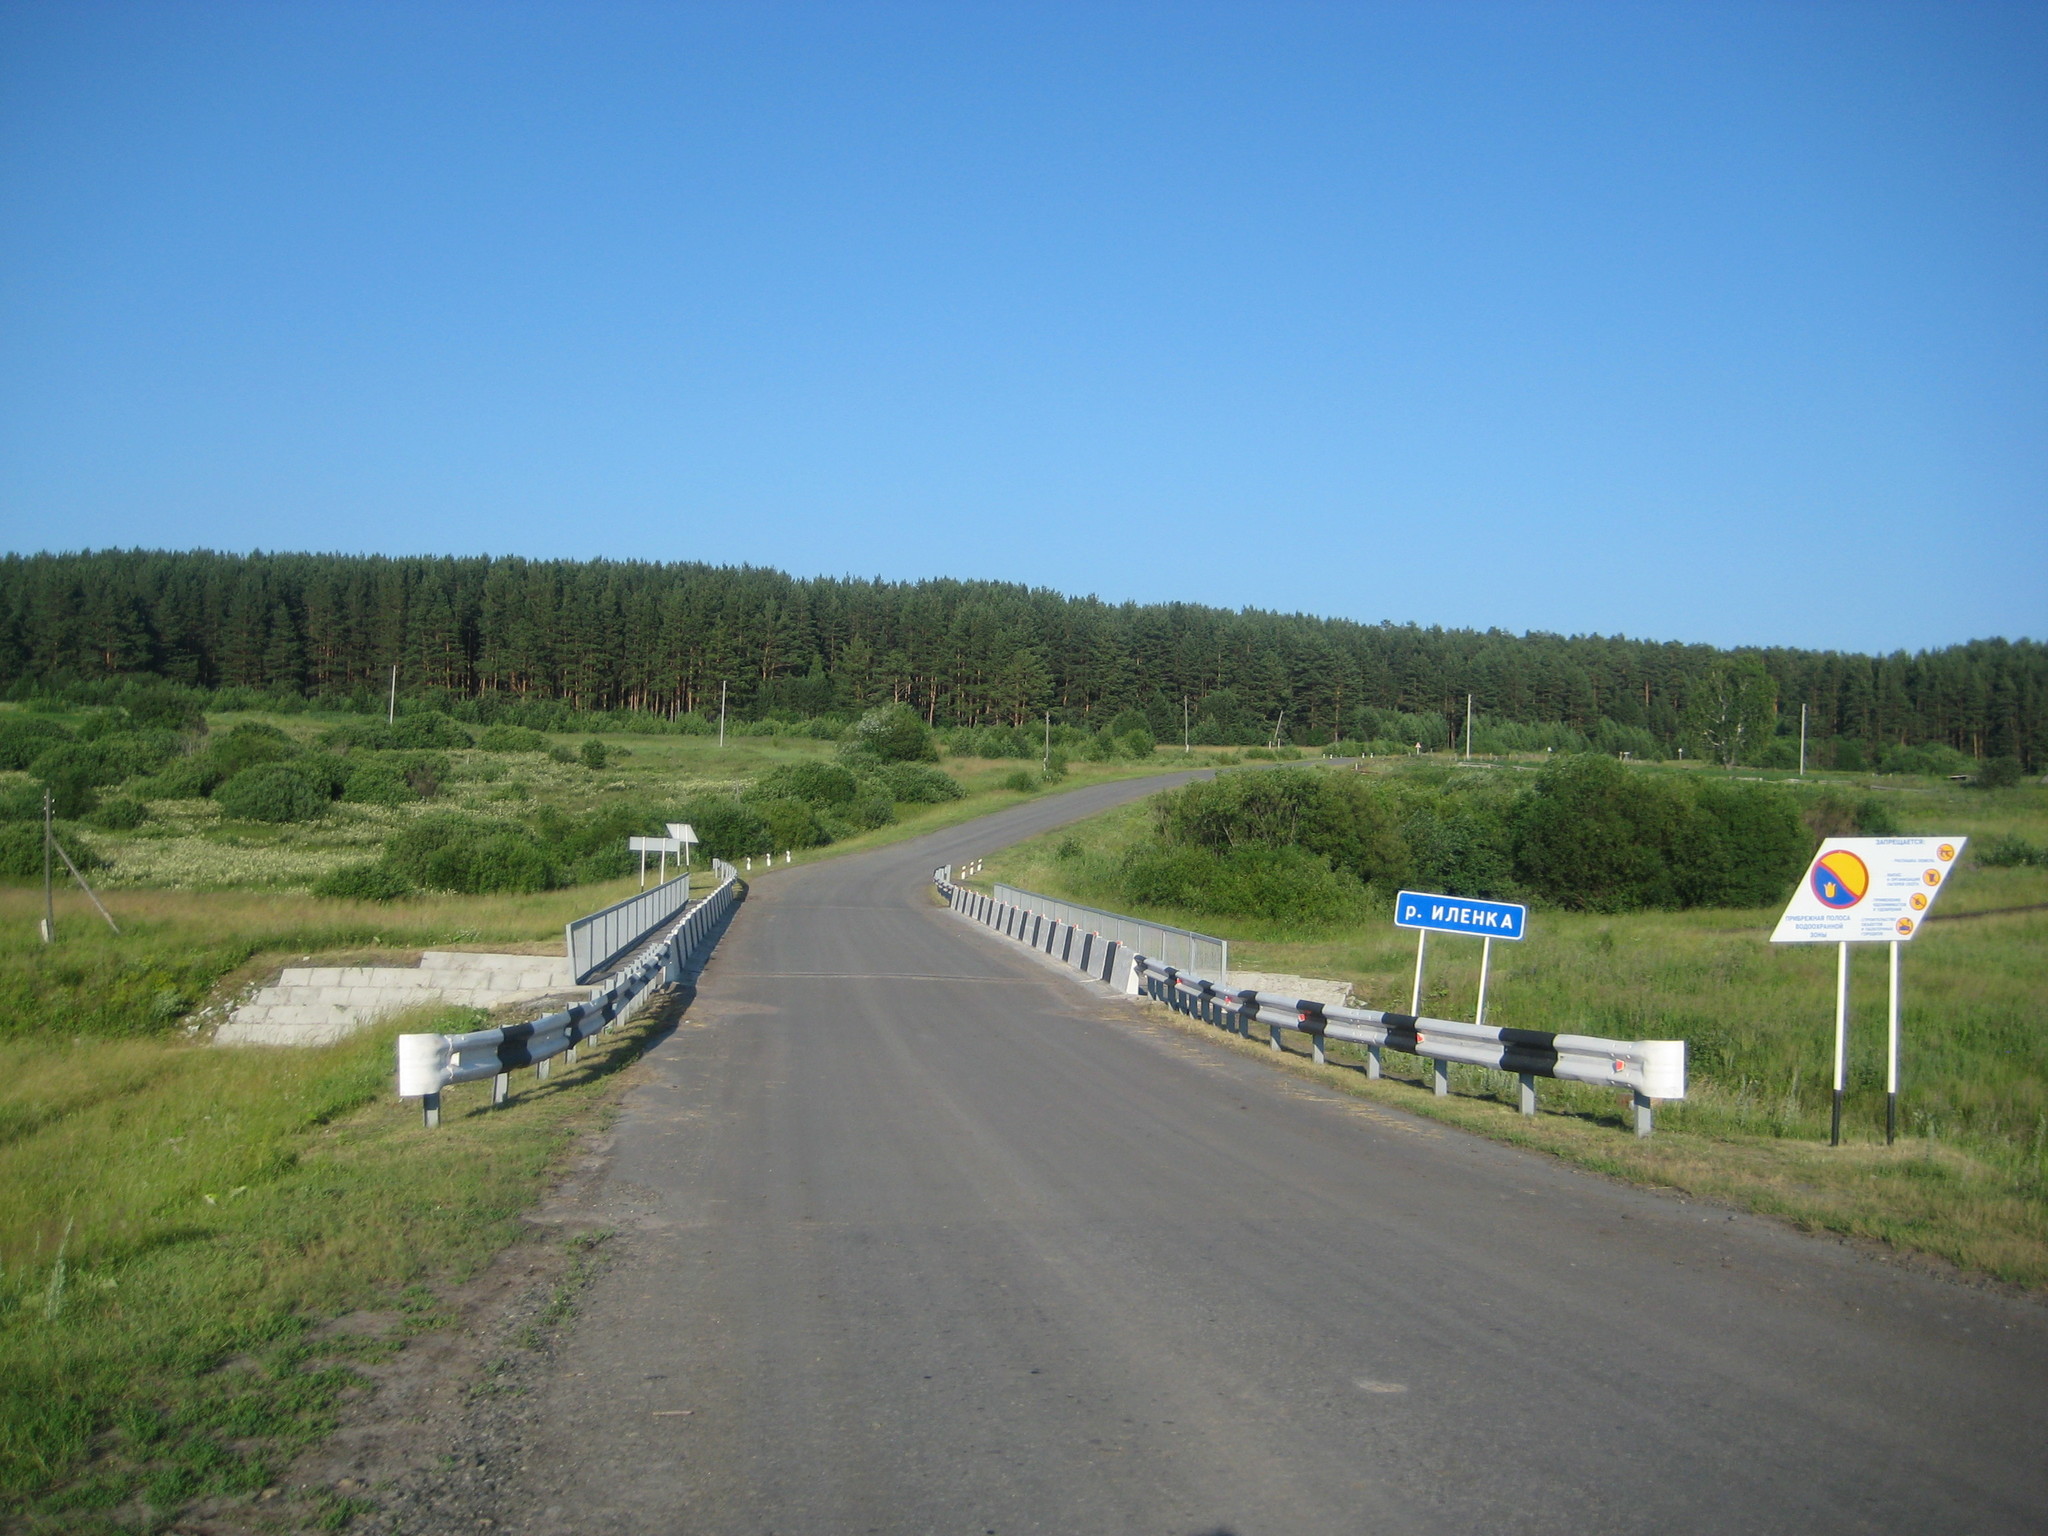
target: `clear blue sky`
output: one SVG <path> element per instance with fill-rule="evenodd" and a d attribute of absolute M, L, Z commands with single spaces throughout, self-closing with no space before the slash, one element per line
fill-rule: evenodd
<path fill-rule="evenodd" d="M 2048 632 L 2048 6 L 1979 4 L 817 5 L 3 3 L 0 31 L 0 548 L 147 546 L 632 557 L 773 565 L 801 574 L 992 577 L 1140 601 L 1177 598 L 1395 621 L 1879 650 Z"/>

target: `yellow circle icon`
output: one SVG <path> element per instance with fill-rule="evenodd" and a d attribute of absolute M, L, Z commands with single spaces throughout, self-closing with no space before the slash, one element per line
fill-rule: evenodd
<path fill-rule="evenodd" d="M 1945 862 L 1950 861 L 1954 858 L 1956 850 L 1952 844 L 1944 843 L 1937 848 L 1937 857 Z"/>
<path fill-rule="evenodd" d="M 1914 923 L 1912 918 L 1901 917 L 1897 920 L 1896 930 L 1902 937 L 1912 934 L 1914 927 Z"/>
<path fill-rule="evenodd" d="M 1910 899 L 1910 904 L 1916 912 L 1925 910 L 1929 902 L 1929 898 L 1925 892 L 1915 892 Z"/>
<path fill-rule="evenodd" d="M 1941 881 L 1942 875 L 1940 870 L 1930 867 L 1923 872 L 1923 881 L 1930 886 L 1937 886 Z"/>

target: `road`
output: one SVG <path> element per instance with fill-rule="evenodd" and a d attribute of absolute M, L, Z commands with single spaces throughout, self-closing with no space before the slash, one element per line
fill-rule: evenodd
<path fill-rule="evenodd" d="M 498 1528 L 543 1533 L 1000 1533 L 2039 1532 L 2048 1528 L 2048 1308 L 1927 1277 L 1727 1211 L 1622 1186 L 1326 1090 L 1099 996 L 929 903 L 928 871 L 1157 785 L 1076 790 L 944 834 L 760 879 L 706 972 L 689 1020 L 650 1053 L 624 1109 L 602 1198 L 621 1231 L 558 1356 Z"/>

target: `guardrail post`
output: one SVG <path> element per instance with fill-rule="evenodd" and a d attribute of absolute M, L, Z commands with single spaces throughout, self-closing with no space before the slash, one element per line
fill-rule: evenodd
<path fill-rule="evenodd" d="M 441 1116 L 441 1102 L 439 1093 L 431 1093 L 422 1096 L 425 1129 L 433 1129 L 439 1127 Z"/>
<path fill-rule="evenodd" d="M 1381 1079 L 1382 1073 L 1381 1044 L 1375 1043 L 1367 1046 L 1367 1078 L 1373 1080 Z"/>
<path fill-rule="evenodd" d="M 1522 1072 L 1519 1076 L 1519 1105 L 1521 1114 L 1533 1117 L 1537 1112 L 1537 1096 L 1534 1075 Z"/>
<path fill-rule="evenodd" d="M 551 1059 L 543 1059 L 535 1064 L 536 1077 L 537 1081 L 547 1081 L 550 1076 Z"/>
<path fill-rule="evenodd" d="M 1433 1090 L 1436 1096 L 1447 1096 L 1449 1092 L 1449 1061 L 1444 1058 L 1432 1058 L 1433 1066 Z"/>
<path fill-rule="evenodd" d="M 497 1074 L 493 1080 L 493 1106 L 501 1105 L 507 1102 L 509 1098 L 511 1075 L 508 1071 Z"/>
<path fill-rule="evenodd" d="M 1633 1095 L 1635 1133 L 1638 1138 L 1649 1138 L 1653 1133 L 1654 1112 L 1652 1099 L 1639 1090 L 1634 1090 Z"/>

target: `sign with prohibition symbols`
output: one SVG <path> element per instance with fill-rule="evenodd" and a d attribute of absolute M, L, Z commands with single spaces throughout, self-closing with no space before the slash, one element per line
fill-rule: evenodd
<path fill-rule="evenodd" d="M 1845 1080 L 1850 944 L 1879 942 L 1890 944 L 1887 1089 L 1887 1144 L 1895 1139 L 1900 1018 L 1899 945 L 1916 939 L 1932 905 L 1945 886 L 1968 840 L 1963 836 L 1831 838 L 1824 841 L 1785 908 L 1770 942 L 1838 944 L 1836 1030 L 1830 1142 L 1839 1146 Z"/>

